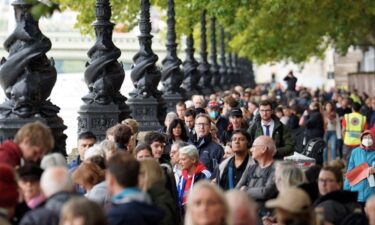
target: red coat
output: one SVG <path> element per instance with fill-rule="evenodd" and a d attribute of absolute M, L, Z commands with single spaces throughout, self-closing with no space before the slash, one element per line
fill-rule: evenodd
<path fill-rule="evenodd" d="M 23 155 L 21 150 L 18 145 L 13 142 L 14 141 L 6 140 L 0 147 L 0 163 L 4 163 L 9 165 L 13 167 L 19 166 L 21 162 L 21 159 Z"/>

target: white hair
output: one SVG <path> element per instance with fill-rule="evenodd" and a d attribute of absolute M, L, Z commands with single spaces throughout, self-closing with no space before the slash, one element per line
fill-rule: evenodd
<path fill-rule="evenodd" d="M 243 191 L 237 190 L 231 190 L 227 192 L 226 191 L 225 196 L 232 214 L 234 219 L 239 219 L 235 216 L 238 212 L 240 215 L 246 216 L 246 218 L 239 218 L 242 219 L 246 219 L 248 225 L 249 224 L 256 224 L 257 216 L 257 203 Z M 242 210 L 246 210 L 244 211 L 247 213 L 241 214 Z M 237 221 L 236 220 L 234 224 L 236 224 Z"/>
<path fill-rule="evenodd" d="M 188 156 L 190 158 L 195 159 L 199 159 L 199 153 L 197 149 L 194 145 L 190 145 L 183 147 L 179 149 L 179 154 L 184 154 Z"/>
<path fill-rule="evenodd" d="M 42 190 L 44 194 L 47 198 L 57 193 L 61 192 L 66 191 L 70 192 L 73 191 L 73 182 L 67 168 L 65 167 L 51 167 L 44 171 L 44 172 L 41 177 L 40 184 Z"/>
<path fill-rule="evenodd" d="M 67 162 L 65 157 L 60 153 L 54 152 L 56 153 L 52 153 L 45 155 L 42 159 L 40 167 L 45 170 L 51 167 L 57 167 L 55 166 L 63 167 L 67 167 Z"/>
<path fill-rule="evenodd" d="M 185 101 L 186 108 L 194 108 L 194 105 L 192 100 L 189 100 Z"/>
<path fill-rule="evenodd" d="M 84 160 L 86 160 L 94 156 L 98 156 L 97 155 L 104 157 L 102 158 L 105 158 L 105 153 L 101 145 L 100 144 L 96 144 L 86 150 L 84 154 Z"/>
<path fill-rule="evenodd" d="M 106 154 L 108 153 L 106 152 L 113 151 L 117 151 L 118 149 L 118 148 L 115 142 L 108 140 L 104 140 L 99 144 L 101 148 L 104 152 Z"/>

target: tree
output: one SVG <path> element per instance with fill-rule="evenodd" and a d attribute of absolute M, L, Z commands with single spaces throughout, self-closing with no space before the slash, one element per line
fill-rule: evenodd
<path fill-rule="evenodd" d="M 223 24 L 227 33 L 234 38 L 230 42 L 232 50 L 259 63 L 274 62 L 282 60 L 288 60 L 298 63 L 306 61 L 310 56 L 322 56 L 328 46 L 334 46 L 338 52 L 344 54 L 351 45 L 362 46 L 375 45 L 375 0 L 359 0 L 355 1 L 339 0 L 233 0 L 175 0 L 176 19 L 177 23 L 176 28 L 178 34 L 189 34 L 192 28 L 199 23 L 199 16 L 202 10 L 206 9 L 209 15 L 217 17 L 219 23 Z M 94 20 L 94 10 L 95 0 L 54 0 L 54 2 L 59 3 L 62 9 L 70 8 L 79 12 L 77 26 L 85 33 L 92 30 L 91 24 Z M 137 16 L 139 9 L 139 0 L 111 0 L 112 10 L 112 20 L 116 23 L 125 23 L 130 30 L 137 22 Z M 153 4 L 165 9 L 167 4 L 167 0 L 152 0 Z"/>

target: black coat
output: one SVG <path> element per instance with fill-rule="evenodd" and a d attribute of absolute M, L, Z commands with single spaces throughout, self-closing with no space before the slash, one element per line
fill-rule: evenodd
<path fill-rule="evenodd" d="M 323 138 L 324 134 L 324 123 L 322 114 L 318 111 L 320 110 L 313 110 L 306 116 L 304 116 L 304 120 L 305 132 L 306 144 L 310 139 L 320 137 L 318 138 Z"/>
<path fill-rule="evenodd" d="M 60 213 L 63 206 L 70 198 L 74 196 L 73 194 L 66 192 L 61 192 L 52 196 L 39 206 L 33 210 L 28 212 L 22 219 L 20 223 L 20 225 L 58 225 L 59 223 Z"/>

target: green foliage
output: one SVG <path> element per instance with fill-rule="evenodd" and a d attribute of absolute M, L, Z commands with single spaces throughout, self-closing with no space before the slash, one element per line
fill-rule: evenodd
<path fill-rule="evenodd" d="M 310 56 L 322 56 L 328 46 L 334 46 L 338 52 L 345 54 L 349 46 L 356 45 L 362 46 L 375 45 L 375 0 L 357 0 L 353 1 L 343 0 L 175 0 L 176 22 L 177 35 L 191 33 L 194 27 L 194 37 L 199 38 L 199 25 L 201 11 L 207 9 L 207 22 L 212 15 L 218 18 L 218 24 L 222 24 L 225 28 L 226 34 L 232 37 L 229 44 L 232 50 L 259 63 L 273 62 L 283 60 L 289 60 L 298 63 L 306 61 Z M 77 26 L 84 34 L 92 31 L 91 23 L 95 20 L 94 11 L 95 0 L 55 0 L 64 9 L 68 8 L 79 12 Z M 121 23 L 129 30 L 137 24 L 137 17 L 139 10 L 140 0 L 112 0 L 112 22 Z M 168 0 L 153 0 L 152 4 L 159 6 L 162 10 L 166 10 Z M 196 46 L 199 46 L 199 40 L 195 39 Z M 39 8 L 35 11 L 44 11 Z"/>

